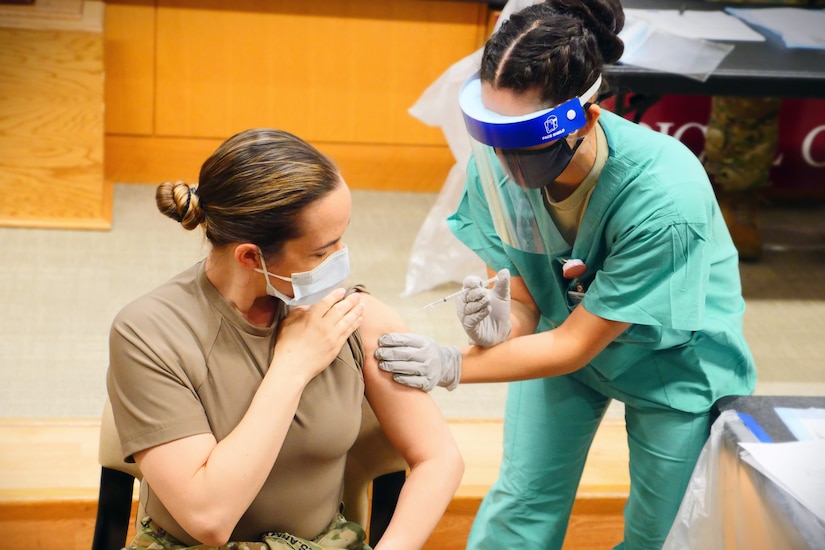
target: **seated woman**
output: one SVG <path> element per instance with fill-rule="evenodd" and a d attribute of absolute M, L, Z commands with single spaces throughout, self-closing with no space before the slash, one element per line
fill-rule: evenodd
<path fill-rule="evenodd" d="M 464 464 L 447 425 L 430 395 L 392 382 L 391 376 L 378 369 L 374 355 L 379 334 L 405 330 L 401 317 L 369 294 L 339 287 L 349 275 L 349 258 L 342 237 L 350 219 L 351 195 L 334 163 L 307 143 L 283 130 L 257 129 L 239 133 L 222 144 L 202 166 L 197 188 L 180 182 L 160 184 L 156 196 L 158 209 L 190 231 L 202 225 L 211 247 L 207 257 L 118 312 L 111 329 L 108 389 L 124 457 L 137 462 L 147 485 L 141 498 L 146 510 L 130 548 L 224 547 L 236 541 L 257 550 L 292 541 L 286 548 L 335 548 L 368 549 L 362 527 L 346 520 L 340 510 L 346 454 L 358 435 L 365 395 L 389 439 L 411 468 L 393 517 L 376 549 L 421 549 L 442 515 L 460 482 Z"/>

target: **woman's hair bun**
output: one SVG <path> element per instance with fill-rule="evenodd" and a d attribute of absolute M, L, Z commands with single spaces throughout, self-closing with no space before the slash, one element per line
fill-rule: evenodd
<path fill-rule="evenodd" d="M 196 188 L 182 181 L 175 182 L 164 182 L 157 187 L 156 194 L 156 205 L 161 213 L 179 222 L 185 229 L 190 230 L 198 227 L 203 220 L 204 216 Z"/>

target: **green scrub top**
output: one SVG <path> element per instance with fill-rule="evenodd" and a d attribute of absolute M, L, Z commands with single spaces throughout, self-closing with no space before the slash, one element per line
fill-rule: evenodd
<path fill-rule="evenodd" d="M 528 191 L 545 254 L 527 253 L 505 243 L 496 233 L 474 159 L 470 158 L 464 190 L 457 211 L 448 218 L 448 224 L 455 236 L 475 252 L 495 271 L 507 267 L 512 275 L 522 278 L 542 314 L 537 331 L 547 331 L 559 326 L 578 303 L 593 314 L 606 319 L 631 323 L 631 327 L 586 366 L 572 375 L 610 396 L 632 405 L 671 408 L 687 412 L 704 412 L 721 396 L 751 394 L 755 383 L 755 364 L 742 332 L 743 303 L 737 254 L 704 169 L 695 155 L 676 139 L 631 122 L 603 109 L 599 121 L 608 142 L 608 157 L 592 193 L 572 248 L 557 230 L 543 204 L 540 190 Z M 581 259 L 588 269 L 576 280 L 564 279 L 561 268 L 565 259 Z M 498 185 L 516 185 L 503 178 Z"/>

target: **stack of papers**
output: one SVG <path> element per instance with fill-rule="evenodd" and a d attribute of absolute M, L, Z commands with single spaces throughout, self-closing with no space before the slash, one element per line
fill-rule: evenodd
<path fill-rule="evenodd" d="M 798 441 L 785 443 L 738 443 L 747 452 L 742 454 L 742 459 L 764 474 L 816 515 L 821 521 L 825 522 L 825 454 L 825 440 Z"/>
<path fill-rule="evenodd" d="M 776 412 L 798 440 L 793 442 L 781 443 L 738 443 L 744 451 L 741 458 L 769 478 L 817 516 L 821 521 L 825 522 L 825 410 L 815 408 L 805 409 L 775 408 Z"/>

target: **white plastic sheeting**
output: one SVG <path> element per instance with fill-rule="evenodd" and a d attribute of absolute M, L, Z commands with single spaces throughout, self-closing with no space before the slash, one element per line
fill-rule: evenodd
<path fill-rule="evenodd" d="M 405 286 L 402 296 L 407 297 L 449 282 L 461 282 L 468 274 L 486 278 L 485 264 L 450 232 L 445 219 L 457 209 L 461 195 L 470 154 L 470 144 L 458 103 L 458 93 L 463 82 L 479 69 L 482 50 L 480 49 L 454 64 L 429 86 L 409 111 L 412 116 L 431 126 L 441 127 L 456 162 L 449 172 L 435 203 L 425 220 L 414 242 L 408 264 Z M 535 0 L 511 0 L 503 8 L 494 30 L 512 13 L 538 2 Z"/>

